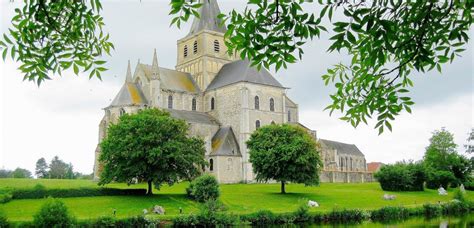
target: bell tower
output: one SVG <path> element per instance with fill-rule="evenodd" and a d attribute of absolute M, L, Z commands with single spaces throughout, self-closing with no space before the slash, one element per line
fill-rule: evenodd
<path fill-rule="evenodd" d="M 178 49 L 176 70 L 190 73 L 196 82 L 202 90 L 205 90 L 223 65 L 233 60 L 227 53 L 227 49 L 224 43 L 224 34 L 226 31 L 225 25 L 221 25 L 221 20 L 216 17 L 220 14 L 220 10 L 216 0 L 199 0 L 202 5 L 200 8 L 200 18 L 195 17 L 192 26 L 188 35 L 178 41 L 177 44 Z"/>

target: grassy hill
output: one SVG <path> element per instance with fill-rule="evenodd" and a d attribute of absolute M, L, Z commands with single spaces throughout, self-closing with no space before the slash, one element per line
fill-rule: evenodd
<path fill-rule="evenodd" d="M 415 207 L 429 202 L 433 203 L 452 200 L 452 188 L 447 196 L 439 196 L 436 190 L 426 190 L 422 192 L 386 192 L 397 196 L 396 200 L 388 201 L 382 199 L 383 193 L 378 183 L 355 183 L 351 184 L 333 183 L 324 183 L 319 186 L 309 187 L 298 184 L 289 184 L 287 188 L 288 194 L 279 194 L 279 184 L 237 184 L 221 185 L 221 200 L 227 207 L 230 212 L 237 214 L 246 214 L 263 209 L 267 209 L 277 213 L 294 211 L 297 207 L 309 200 L 315 200 L 320 204 L 320 208 L 312 208 L 311 211 L 330 211 L 336 208 L 343 208 L 376 209 L 385 206 L 398 206 Z M 166 214 L 162 219 L 173 217 L 179 214 L 179 207 L 186 214 L 199 211 L 199 204 L 186 198 L 185 189 L 189 183 L 181 183 L 170 187 L 165 186 L 159 191 L 154 189 L 155 195 L 151 197 L 147 196 L 105 196 L 66 198 L 62 199 L 78 219 L 91 219 L 106 215 L 112 215 L 114 208 L 117 212 L 117 217 L 122 218 L 141 214 L 143 209 L 159 205 L 164 206 Z M 66 189 L 84 187 L 98 187 L 96 182 L 85 180 L 44 180 L 22 179 L 0 179 L 0 188 L 31 188 L 38 184 L 43 185 L 47 188 L 61 188 Z M 46 199 L 23 199 L 21 200 L 13 200 L 4 204 L 0 204 L 0 209 L 6 214 L 10 221 L 30 221 Z M 121 188 L 147 188 L 144 184 L 127 186 L 126 184 L 111 184 L 106 187 Z M 467 193 L 468 199 L 473 200 L 472 192 Z"/>

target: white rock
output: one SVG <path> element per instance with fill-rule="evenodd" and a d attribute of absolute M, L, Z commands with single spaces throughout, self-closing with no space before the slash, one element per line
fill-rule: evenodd
<path fill-rule="evenodd" d="M 463 194 L 464 193 L 466 192 L 465 187 L 462 183 L 460 186 L 460 190 Z"/>
<path fill-rule="evenodd" d="M 309 200 L 308 202 L 308 206 L 311 207 L 319 207 L 319 204 L 315 201 Z"/>
<path fill-rule="evenodd" d="M 153 209 L 153 213 L 163 215 L 165 214 L 165 210 L 162 206 L 156 205 L 155 205 Z"/>
<path fill-rule="evenodd" d="M 148 210 L 147 209 L 143 209 L 143 214 L 146 214 L 144 215 L 148 214 Z"/>
<path fill-rule="evenodd" d="M 384 200 L 395 200 L 396 198 L 396 196 L 394 195 L 384 194 L 383 197 Z"/>
<path fill-rule="evenodd" d="M 447 195 L 448 194 L 446 190 L 442 187 L 441 186 L 438 190 L 439 195 Z"/>

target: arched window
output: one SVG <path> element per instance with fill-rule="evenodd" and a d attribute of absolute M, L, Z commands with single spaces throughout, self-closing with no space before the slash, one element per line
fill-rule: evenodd
<path fill-rule="evenodd" d="M 119 113 L 120 115 L 121 116 L 125 114 L 126 112 L 124 108 L 121 108 Z"/>
<path fill-rule="evenodd" d="M 255 124 L 256 128 L 256 129 L 260 128 L 260 120 L 257 120 Z"/>
<path fill-rule="evenodd" d="M 270 98 L 270 111 L 275 111 L 274 104 L 274 99 L 272 98 Z"/>
<path fill-rule="evenodd" d="M 352 172 L 353 168 L 353 160 L 354 159 L 350 158 L 350 169 Z"/>
<path fill-rule="evenodd" d="M 213 171 L 213 159 L 210 159 L 209 162 L 209 167 L 210 171 Z"/>
<path fill-rule="evenodd" d="M 218 40 L 214 40 L 214 50 L 216 53 L 220 52 L 220 48 L 219 41 Z"/>
<path fill-rule="evenodd" d="M 287 115 L 288 115 L 287 119 L 288 117 L 288 122 L 291 122 L 291 112 L 289 109 Z"/>
<path fill-rule="evenodd" d="M 349 167 L 348 163 L 348 159 L 346 156 L 345 160 L 344 164 L 345 162 L 345 170 L 347 171 Z"/>
<path fill-rule="evenodd" d="M 196 98 L 193 98 L 192 101 L 192 111 L 196 111 Z"/>
<path fill-rule="evenodd" d="M 186 58 L 188 55 L 188 48 L 186 44 L 184 47 L 183 54 L 183 56 Z"/>
<path fill-rule="evenodd" d="M 255 96 L 254 100 L 255 98 L 255 109 L 258 110 L 259 110 L 259 97 L 257 96 Z"/>
<path fill-rule="evenodd" d="M 194 41 L 193 48 L 193 53 L 196 54 L 198 50 L 197 41 Z"/>
<path fill-rule="evenodd" d="M 232 158 L 228 158 L 227 161 L 227 170 L 230 171 L 232 170 Z"/>
<path fill-rule="evenodd" d="M 168 108 L 171 109 L 173 108 L 173 97 L 174 96 L 170 95 L 168 97 Z"/>
<path fill-rule="evenodd" d="M 215 100 L 213 96 L 211 99 L 211 110 L 214 110 L 215 108 Z"/>

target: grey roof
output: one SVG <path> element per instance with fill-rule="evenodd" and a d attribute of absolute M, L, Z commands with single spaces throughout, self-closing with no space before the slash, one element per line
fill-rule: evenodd
<path fill-rule="evenodd" d="M 175 70 L 159 67 L 159 75 L 161 83 L 161 88 L 170 90 L 174 91 L 194 93 L 199 93 L 201 90 L 192 77 L 191 74 Z M 153 74 L 151 65 L 143 64 L 139 64 L 140 69 L 145 75 L 148 79 L 152 79 Z"/>
<path fill-rule="evenodd" d="M 139 86 L 138 86 L 134 83 L 126 82 L 122 87 L 110 105 L 111 106 L 117 106 L 138 105 L 142 105 L 147 104 L 147 101 L 142 91 Z"/>
<path fill-rule="evenodd" d="M 329 140 L 322 139 L 318 140 L 321 142 L 323 148 L 326 148 L 324 147 L 334 150 L 336 150 L 338 154 L 346 154 L 351 155 L 360 156 L 364 157 L 364 154 L 358 149 L 356 145 L 352 144 L 348 144 Z"/>
<path fill-rule="evenodd" d="M 285 106 L 288 107 L 297 108 L 297 104 L 290 99 L 286 96 L 285 97 Z"/>
<path fill-rule="evenodd" d="M 177 110 L 173 109 L 169 109 L 166 111 L 169 111 L 172 117 L 179 119 L 185 120 L 185 121 L 193 123 L 198 123 L 212 125 L 219 125 L 218 121 L 211 116 L 205 113 L 193 111 Z"/>
<path fill-rule="evenodd" d="M 242 156 L 235 136 L 231 127 L 230 126 L 226 126 L 219 129 L 217 133 L 213 136 L 212 141 L 212 150 L 210 154 L 212 157 L 212 155 L 219 156 Z"/>
<path fill-rule="evenodd" d="M 215 89 L 231 84 L 239 82 L 247 82 L 265 85 L 284 88 L 268 71 L 262 68 L 259 72 L 256 67 L 251 67 L 249 60 L 239 60 L 229 63 L 225 64 L 220 70 L 213 80 L 209 85 L 206 90 L 210 90 Z"/>
<path fill-rule="evenodd" d="M 199 8 L 200 18 L 195 17 L 191 28 L 189 33 L 187 37 L 198 33 L 203 30 L 209 30 L 223 33 L 227 32 L 225 26 L 221 25 L 221 21 L 217 16 L 221 13 L 218 5 L 216 0 L 199 0 L 203 5 Z"/>

